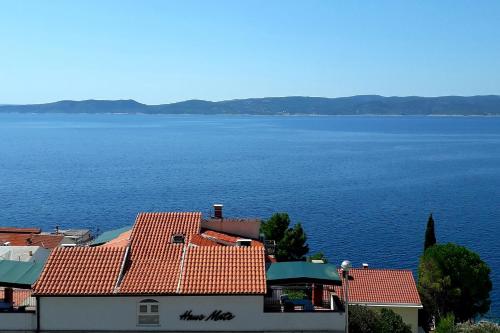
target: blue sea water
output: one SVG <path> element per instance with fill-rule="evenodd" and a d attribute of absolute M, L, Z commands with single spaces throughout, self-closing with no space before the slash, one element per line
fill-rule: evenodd
<path fill-rule="evenodd" d="M 223 203 L 225 216 L 266 217 L 277 211 L 289 212 L 294 222 L 303 222 L 312 251 L 323 251 L 334 264 L 349 258 L 356 267 L 365 262 L 374 267 L 416 269 L 422 249 L 426 222 L 429 212 L 434 213 L 438 242 L 457 242 L 477 251 L 491 267 L 494 286 L 492 316 L 500 315 L 500 118 L 474 117 L 299 117 L 215 116 L 115 115 L 42 115 L 0 114 L 0 225 L 39 226 L 48 231 L 57 225 L 63 228 L 83 227 L 105 230 L 131 224 L 139 211 L 200 211 L 209 216 L 212 203 Z"/>

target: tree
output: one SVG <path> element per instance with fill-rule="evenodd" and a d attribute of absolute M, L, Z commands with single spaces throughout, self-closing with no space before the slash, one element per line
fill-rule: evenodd
<path fill-rule="evenodd" d="M 404 323 L 402 317 L 390 309 L 382 308 L 380 312 L 371 309 L 365 306 L 350 306 L 349 307 L 349 333 L 411 333 L 411 329 L 410 325 Z"/>
<path fill-rule="evenodd" d="M 291 221 L 287 213 L 274 213 L 269 220 L 265 221 L 261 224 L 261 233 L 263 233 L 266 239 L 276 241 L 276 259 L 279 261 L 293 261 L 304 260 L 304 256 L 308 253 L 309 249 L 306 242 L 307 238 L 305 233 L 300 223 L 295 224 L 294 228 L 289 228 Z"/>
<path fill-rule="evenodd" d="M 291 221 L 287 213 L 274 213 L 269 220 L 265 221 L 261 224 L 260 231 L 264 234 L 265 238 L 269 240 L 274 240 L 278 244 L 283 238 L 285 234 L 289 227 Z"/>
<path fill-rule="evenodd" d="M 379 332 L 384 333 L 412 333 L 411 326 L 405 323 L 404 322 L 401 316 L 394 312 L 392 309 L 382 308 L 380 315 L 380 328 Z"/>
<path fill-rule="evenodd" d="M 424 251 L 428 248 L 436 244 L 434 221 L 432 213 L 431 213 L 428 219 L 428 220 L 425 233 L 425 238 Z"/>
<path fill-rule="evenodd" d="M 304 260 L 304 256 L 309 252 L 309 248 L 306 242 L 307 238 L 305 233 L 300 223 L 296 223 L 293 228 L 290 228 L 286 231 L 284 236 L 278 244 L 276 254 L 276 259 L 279 261 L 297 261 Z"/>
<path fill-rule="evenodd" d="M 436 327 L 435 333 L 453 333 L 457 332 L 457 331 L 455 327 L 455 319 L 454 314 L 450 313 L 440 319 Z"/>
<path fill-rule="evenodd" d="M 376 312 L 365 306 L 354 306 L 350 305 L 349 308 L 349 320 L 348 324 L 350 333 L 378 333 L 380 325 L 380 315 Z"/>
<path fill-rule="evenodd" d="M 458 322 L 469 320 L 479 314 L 484 314 L 489 310 L 491 301 L 489 295 L 492 288 L 492 283 L 490 279 L 490 269 L 487 264 L 480 259 L 479 255 L 459 245 L 450 243 L 446 244 L 438 244 L 427 248 L 420 259 L 419 270 L 418 288 L 428 318 L 435 316 L 437 321 L 447 314 L 452 312 Z"/>

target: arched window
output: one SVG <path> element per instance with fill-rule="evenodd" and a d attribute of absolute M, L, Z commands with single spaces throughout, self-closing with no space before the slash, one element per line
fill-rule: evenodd
<path fill-rule="evenodd" d="M 159 302 L 153 299 L 146 299 L 138 302 L 137 315 L 137 325 L 149 325 L 156 326 L 160 324 L 159 317 Z"/>

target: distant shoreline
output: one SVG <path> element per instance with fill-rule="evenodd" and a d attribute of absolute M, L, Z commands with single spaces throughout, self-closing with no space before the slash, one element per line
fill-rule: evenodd
<path fill-rule="evenodd" d="M 201 115 L 280 116 L 500 116 L 500 95 L 472 96 L 458 96 L 424 97 L 413 96 L 403 97 L 387 97 L 375 95 L 361 95 L 357 96 L 332 98 L 295 96 L 287 97 L 277 97 L 255 98 L 220 101 L 216 102 L 200 100 L 190 100 L 168 104 L 148 105 L 132 100 L 90 100 L 76 101 L 68 100 L 42 104 L 12 105 L 0 104 L 0 113 L 16 113 L 87 114 L 156 114 L 179 115 Z"/>

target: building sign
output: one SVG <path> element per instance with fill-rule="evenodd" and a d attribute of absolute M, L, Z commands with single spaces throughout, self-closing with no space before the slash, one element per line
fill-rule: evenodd
<path fill-rule="evenodd" d="M 209 315 L 201 314 L 194 314 L 193 315 L 192 310 L 188 310 L 179 316 L 180 321 L 181 320 L 192 321 L 227 321 L 231 320 L 236 317 L 230 312 L 224 312 L 220 310 L 215 310 L 211 313 Z"/>

